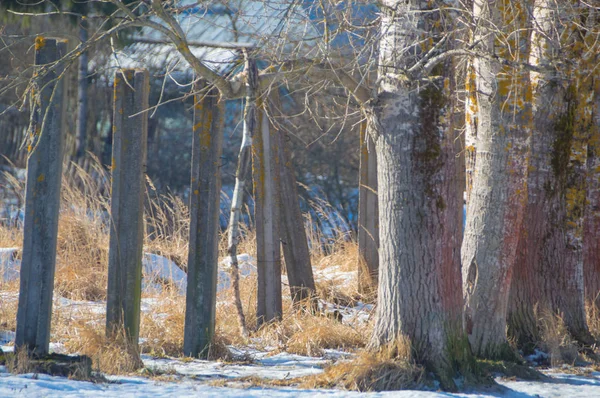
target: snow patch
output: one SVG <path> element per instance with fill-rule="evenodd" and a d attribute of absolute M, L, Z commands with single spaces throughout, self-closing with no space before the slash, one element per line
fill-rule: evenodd
<path fill-rule="evenodd" d="M 20 248 L 0 248 L 0 282 L 8 282 L 16 280 L 19 278 L 19 273 L 21 264 L 21 260 L 17 259 Z"/>

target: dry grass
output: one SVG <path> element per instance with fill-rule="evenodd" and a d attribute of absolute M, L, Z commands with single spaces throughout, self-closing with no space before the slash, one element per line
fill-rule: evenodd
<path fill-rule="evenodd" d="M 16 374 L 21 374 L 34 373 L 35 367 L 28 353 L 27 349 L 22 348 L 17 350 L 12 354 L 5 354 L 7 370 L 11 373 Z"/>
<path fill-rule="evenodd" d="M 354 360 L 342 361 L 327 367 L 323 373 L 304 377 L 285 379 L 274 379 L 251 376 L 232 379 L 222 379 L 211 382 L 212 386 L 245 388 L 254 387 L 273 387 L 292 386 L 303 389 L 314 389 L 319 388 L 352 390 L 361 392 L 390 391 L 417 388 L 424 383 L 425 373 L 423 368 L 415 364 L 410 355 L 410 346 L 407 339 L 401 337 L 395 345 L 385 347 L 376 352 L 365 350 L 360 351 Z"/>
<path fill-rule="evenodd" d="M 561 316 L 550 313 L 542 313 L 538 318 L 540 323 L 541 337 L 542 341 L 540 349 L 550 355 L 551 362 L 551 366 L 558 366 L 563 364 L 574 365 L 578 358 L 578 346 L 576 341 L 572 339 L 567 329 Z"/>
<path fill-rule="evenodd" d="M 106 298 L 109 230 L 108 175 L 98 166 L 89 174 L 72 165 L 63 181 L 62 200 L 57 249 L 57 265 L 55 281 L 55 295 L 73 300 L 102 302 Z M 125 339 L 107 340 L 104 334 L 105 320 L 102 311 L 66 304 L 55 305 L 53 309 L 52 328 L 52 340 L 63 344 L 67 352 L 87 355 L 92 359 L 94 368 L 109 374 L 120 374 L 132 372 L 140 366 L 139 354 L 147 353 L 156 356 L 181 356 L 185 313 L 185 297 L 167 286 L 160 291 L 143 291 L 143 299 L 151 299 L 152 310 L 141 312 L 140 336 L 143 340 L 139 353 L 132 350 Z M 253 330 L 256 324 L 256 275 L 240 279 L 241 295 L 245 314 L 252 338 L 265 348 L 275 348 L 274 352 L 286 351 L 298 354 L 318 356 L 330 348 L 353 350 L 364 347 L 371 325 L 352 326 L 340 323 L 336 318 L 294 310 L 288 289 L 284 287 L 284 316 L 282 321 Z M 189 215 L 186 204 L 174 196 L 157 196 L 149 180 L 145 221 L 148 233 L 143 250 L 162 255 L 184 268 L 187 259 L 189 224 Z M 233 360 L 227 345 L 242 345 L 250 343 L 240 334 L 231 288 L 218 294 L 215 338 L 210 354 L 211 358 L 229 361 Z M 316 269 L 324 270 L 335 265 L 338 271 L 354 271 L 357 255 L 357 243 L 341 238 L 322 245 L 324 238 L 309 227 L 313 262 Z M 0 328 L 15 331 L 19 281 L 0 284 L 3 296 L 0 302 Z M 355 286 L 345 291 L 337 280 L 318 282 L 318 293 L 322 299 L 342 305 L 349 305 L 360 299 Z M 14 226 L 0 225 L 0 247 L 20 247 L 22 243 L 22 231 Z M 252 229 L 242 224 L 242 238 L 237 251 L 253 255 L 256 251 L 256 240 Z M 226 235 L 222 234 L 219 247 L 221 259 L 227 256 Z M 24 186 L 15 186 L 15 191 L 22 191 Z"/>
<path fill-rule="evenodd" d="M 295 380 L 300 388 L 338 388 L 363 392 L 372 391 L 390 391 L 414 388 L 421 384 L 425 374 L 424 369 L 415 364 L 411 356 L 410 344 L 406 338 L 399 337 L 393 345 L 383 347 L 375 352 L 363 349 L 354 360 L 340 362 L 327 367 L 323 373 Z"/>
<path fill-rule="evenodd" d="M 101 372 L 111 374 L 126 374 L 131 373 L 143 367 L 143 366 L 137 346 L 133 344 L 126 338 L 124 333 L 120 333 L 113 338 L 107 338 L 104 332 L 104 328 L 92 327 L 84 325 L 78 329 L 77 337 L 70 340 L 67 345 L 70 352 L 75 352 L 86 355 L 92 359 L 93 366 Z"/>
<path fill-rule="evenodd" d="M 342 323 L 334 318 L 321 315 L 313 315 L 304 311 L 293 312 L 290 307 L 280 322 L 265 325 L 254 334 L 262 339 L 263 345 L 277 348 L 277 351 L 285 351 L 294 354 L 312 356 L 323 356 L 323 349 L 339 349 L 349 351 L 364 347 L 371 325 L 364 325 L 358 328 Z"/>
<path fill-rule="evenodd" d="M 596 340 L 600 342 L 600 309 L 591 302 L 586 302 L 586 313 L 588 326 L 591 333 Z"/>

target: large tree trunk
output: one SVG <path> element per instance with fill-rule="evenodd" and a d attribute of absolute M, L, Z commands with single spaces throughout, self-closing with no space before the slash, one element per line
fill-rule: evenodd
<path fill-rule="evenodd" d="M 584 263 L 585 297 L 588 302 L 593 305 L 596 311 L 600 313 L 600 193 L 600 75 L 597 71 L 593 81 L 594 97 L 593 113 L 594 117 L 588 148 L 588 152 L 587 167 L 588 167 L 586 212 L 584 226 Z"/>
<path fill-rule="evenodd" d="M 506 335 L 506 320 L 509 289 L 526 199 L 527 141 L 529 133 L 531 111 L 528 103 L 529 93 L 528 74 L 503 65 L 489 57 L 481 57 L 474 62 L 477 93 L 477 152 L 472 189 L 469 200 L 462 252 L 463 278 L 465 301 L 464 324 L 474 353 L 480 356 L 495 357 L 509 353 Z M 478 52 L 510 61 L 527 61 L 528 36 L 525 29 L 528 24 L 529 12 L 521 2 L 509 2 L 502 0 L 475 0 L 473 10 L 476 29 L 474 35 Z M 497 33 L 499 27 L 503 30 Z"/>
<path fill-rule="evenodd" d="M 588 26 L 592 26 L 586 37 L 586 46 L 591 40 L 595 51 L 587 51 L 591 58 L 587 60 L 587 66 L 591 67 L 590 88 L 591 113 L 592 117 L 588 147 L 587 167 L 588 171 L 587 180 L 587 196 L 584 227 L 584 260 L 585 298 L 593 306 L 597 313 L 600 312 L 600 192 L 600 70 L 596 67 L 600 62 L 600 51 L 598 42 L 593 39 L 597 37 L 600 18 L 600 9 L 590 12 Z"/>
<path fill-rule="evenodd" d="M 511 292 L 509 322 L 510 332 L 526 351 L 533 349 L 540 340 L 537 318 L 560 314 L 573 337 L 585 345 L 593 342 L 586 323 L 583 295 L 582 228 L 585 197 L 585 167 L 586 139 L 590 120 L 583 109 L 589 105 L 577 92 L 590 92 L 585 86 L 579 86 L 571 73 L 562 74 L 544 70 L 539 73 L 532 73 L 534 126 L 532 138 L 527 210 L 522 229 Z M 532 46 L 531 63 L 537 65 L 547 65 L 565 55 L 558 46 L 565 31 L 556 27 L 567 26 L 560 18 L 569 12 L 554 0 L 541 0 L 536 3 L 533 14 L 535 19 Z"/>
<path fill-rule="evenodd" d="M 425 7 L 421 1 L 395 1 L 386 1 L 381 24 L 379 97 L 370 117 L 369 128 L 376 141 L 379 203 L 380 247 L 377 317 L 371 343 L 375 347 L 393 342 L 401 335 L 407 336 L 411 341 L 416 358 L 441 376 L 445 387 L 453 387 L 452 355 L 448 350 L 448 344 L 462 337 L 460 322 L 461 306 L 460 251 L 462 193 L 456 180 L 454 133 L 452 126 L 451 82 L 452 62 L 447 62 L 433 70 L 440 84 L 435 85 L 424 80 L 398 78 L 398 71 L 407 69 L 424 57 L 418 32 L 429 32 L 436 19 L 440 18 L 440 11 L 423 12 Z"/>

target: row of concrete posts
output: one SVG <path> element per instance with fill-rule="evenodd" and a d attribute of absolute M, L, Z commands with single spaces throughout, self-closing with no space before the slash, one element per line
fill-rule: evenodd
<path fill-rule="evenodd" d="M 35 60 L 37 79 L 35 85 L 28 159 L 23 252 L 15 345 L 38 355 L 46 355 L 49 349 L 63 157 L 65 134 L 65 80 L 61 78 L 64 68 L 62 58 L 67 52 L 66 40 L 38 37 L 35 43 Z M 124 331 L 129 341 L 137 346 L 139 335 L 144 230 L 143 226 L 146 152 L 148 117 L 149 74 L 144 69 L 117 70 L 114 80 L 113 142 L 108 284 L 107 292 L 106 330 L 108 337 Z M 215 325 L 217 265 L 218 261 L 219 203 L 221 185 L 219 167 L 222 148 L 222 132 L 224 104 L 217 91 L 200 84 L 196 88 L 190 202 L 190 234 L 184 339 L 184 355 L 202 357 L 207 356 Z M 280 231 L 286 237 L 285 258 L 291 280 L 300 278 L 300 268 L 290 268 L 300 253 L 308 252 L 308 247 L 294 248 L 294 241 L 306 244 L 301 215 L 297 202 L 294 174 L 283 134 L 274 131 L 262 109 L 259 113 L 252 145 L 254 188 L 256 194 L 258 293 L 259 322 L 268 322 L 281 316 L 281 282 Z M 278 212 L 282 201 L 288 202 L 289 210 L 280 219 Z M 299 281 L 294 288 L 302 287 L 305 282 Z"/>

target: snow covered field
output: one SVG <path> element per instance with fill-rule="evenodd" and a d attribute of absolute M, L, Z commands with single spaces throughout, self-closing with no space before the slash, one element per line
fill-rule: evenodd
<path fill-rule="evenodd" d="M 348 396 L 401 397 L 600 397 L 600 372 L 579 369 L 577 374 L 549 372 L 550 379 L 543 382 L 529 382 L 498 378 L 498 386 L 460 394 L 451 394 L 433 391 L 415 391 L 411 390 L 365 394 L 338 390 L 305 390 L 289 387 L 266 388 L 262 387 L 251 387 L 238 379 L 248 377 L 283 380 L 322 373 L 324 367 L 334 361 L 352 355 L 338 350 L 324 350 L 323 357 L 310 357 L 281 352 L 274 355 L 264 349 L 229 346 L 230 351 L 246 360 L 239 363 L 224 363 L 215 361 L 187 360 L 142 356 L 147 372 L 138 376 L 107 376 L 108 383 L 96 383 L 77 381 L 41 374 L 10 375 L 4 366 L 0 366 L 0 397 L 49 397 L 92 396 L 122 397 L 137 396 L 160 397 L 164 396 L 275 397 L 344 397 Z M 176 285 L 181 295 L 185 292 L 186 274 L 169 260 L 155 254 L 146 253 L 144 257 L 144 288 L 146 292 L 162 288 L 161 281 L 167 280 Z M 103 317 L 105 310 L 105 302 L 77 301 L 55 296 L 54 305 L 74 319 L 93 312 Z M 321 301 L 321 307 L 327 311 L 337 311 L 342 315 L 344 323 L 354 324 L 368 321 L 373 311 L 373 305 L 358 303 L 352 307 L 344 307 Z M 4 281 L 15 280 L 18 276 L 20 263 L 16 254 L 18 249 L 0 249 L 0 275 Z M 316 280 L 329 281 L 337 286 L 353 283 L 353 275 L 335 266 L 316 270 Z M 242 277 L 249 276 L 256 272 L 253 258 L 246 254 L 238 256 Z M 228 261 L 224 260 L 220 263 L 218 286 L 219 292 L 229 288 Z M 0 345 L 4 351 L 11 351 L 15 333 L 0 330 Z M 142 299 L 142 311 L 156 313 L 160 305 L 151 296 Z M 5 292 L 0 295 L 2 303 L 17 299 L 16 292 Z M 53 342 L 50 349 L 57 352 L 65 351 L 61 342 Z M 222 387 L 225 380 L 228 387 Z"/>
<path fill-rule="evenodd" d="M 374 393 L 362 393 L 334 390 L 303 390 L 292 388 L 264 388 L 260 387 L 242 388 L 230 388 L 211 385 L 210 381 L 219 378 L 233 378 L 254 375 L 276 378 L 301 376 L 320 371 L 318 367 L 324 363 L 322 359 L 281 354 L 276 356 L 262 359 L 258 358 L 255 365 L 225 365 L 213 362 L 201 361 L 184 362 L 173 360 L 143 358 L 146 366 L 168 370 L 171 374 L 168 381 L 141 377 L 108 377 L 110 382 L 97 384 L 72 380 L 40 374 L 9 375 L 4 367 L 0 367 L 0 397 L 78 397 L 82 396 L 97 397 L 186 397 L 190 396 L 217 397 L 356 397 L 360 396 L 377 397 L 415 397 L 419 398 L 448 397 L 513 397 L 517 398 L 534 397 L 600 397 L 600 372 L 592 372 L 587 376 L 558 373 L 550 373 L 552 380 L 545 382 L 532 382 L 497 379 L 499 386 L 466 393 L 454 394 L 441 392 L 408 390 Z"/>

